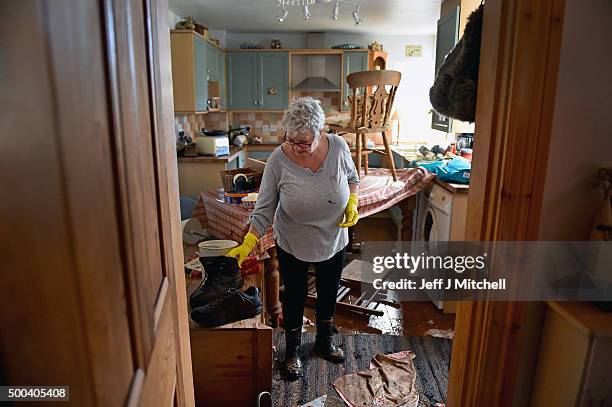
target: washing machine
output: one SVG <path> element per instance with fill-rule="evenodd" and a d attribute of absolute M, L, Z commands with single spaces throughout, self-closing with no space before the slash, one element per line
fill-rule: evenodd
<path fill-rule="evenodd" d="M 435 183 L 431 187 L 420 192 L 417 198 L 416 219 L 413 237 L 413 241 L 423 242 L 450 241 L 452 200 L 454 195 L 451 192 Z M 435 306 L 439 309 L 443 309 L 443 301 L 435 300 L 431 299 Z M 425 247 L 429 247 L 426 242 Z"/>

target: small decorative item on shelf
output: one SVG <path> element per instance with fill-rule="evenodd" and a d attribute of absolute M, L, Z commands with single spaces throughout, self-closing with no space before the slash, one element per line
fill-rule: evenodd
<path fill-rule="evenodd" d="M 218 46 L 220 46 L 220 41 L 218 39 L 214 38 L 209 38 L 209 40 L 213 43 Z"/>
<path fill-rule="evenodd" d="M 196 22 L 194 22 L 195 27 L 195 31 L 201 35 L 205 38 L 208 38 L 208 28 Z"/>
<path fill-rule="evenodd" d="M 177 29 L 182 29 L 195 30 L 196 26 L 196 23 L 194 19 L 190 16 L 186 18 L 186 20 L 178 22 L 175 27 Z"/>
<path fill-rule="evenodd" d="M 282 45 L 280 40 L 276 39 L 272 39 L 270 48 L 273 49 L 282 49 Z"/>
<path fill-rule="evenodd" d="M 248 140 L 249 144 L 261 144 L 262 142 L 262 137 L 257 135 L 251 135 Z"/>
<path fill-rule="evenodd" d="M 368 48 L 372 51 L 379 51 L 377 52 L 383 51 L 383 45 L 376 41 L 371 44 L 370 44 Z"/>
<path fill-rule="evenodd" d="M 344 43 L 346 44 L 339 44 L 332 46 L 332 49 L 355 50 L 353 49 L 363 49 L 362 45 L 356 44 Z"/>
<path fill-rule="evenodd" d="M 262 49 L 264 48 L 263 45 L 262 45 L 258 43 L 245 42 L 240 45 L 241 50 L 242 49 Z"/>

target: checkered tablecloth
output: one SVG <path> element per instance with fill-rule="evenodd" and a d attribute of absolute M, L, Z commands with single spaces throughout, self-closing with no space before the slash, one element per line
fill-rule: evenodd
<path fill-rule="evenodd" d="M 369 175 L 361 174 L 360 188 L 358 198 L 358 208 L 361 219 L 386 209 L 407 198 L 417 193 L 433 180 L 435 175 L 422 168 L 404 169 L 397 169 L 398 181 L 393 182 L 389 168 L 374 168 L 369 170 Z M 205 191 L 200 194 L 197 204 L 192 216 L 198 219 L 204 227 L 214 236 L 220 239 L 229 239 L 241 242 L 249 228 L 249 217 L 252 211 L 239 204 L 228 204 L 219 198 L 216 191 Z M 274 245 L 274 241 L 271 227 L 260 240 L 254 252 L 261 253 Z"/>

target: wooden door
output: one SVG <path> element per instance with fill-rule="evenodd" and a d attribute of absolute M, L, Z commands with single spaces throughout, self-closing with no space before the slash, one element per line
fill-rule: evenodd
<path fill-rule="evenodd" d="M 228 92 L 228 108 L 234 110 L 252 110 L 257 109 L 258 104 L 257 89 L 257 56 L 255 52 L 227 52 Z"/>
<path fill-rule="evenodd" d="M 0 310 L 0 357 L 3 361 L 2 383 L 12 385 L 69 385 L 71 405 L 101 406 L 140 405 L 145 406 L 194 405 L 181 247 L 174 143 L 167 3 L 163 0 L 59 0 L 52 2 L 25 0 L 0 6 L 0 27 L 4 44 L 0 48 L 2 79 L 2 133 L 14 136 L 0 138 L 0 150 L 3 176 L 0 212 L 3 260 L 0 287 L 5 299 Z"/>
<path fill-rule="evenodd" d="M 196 111 L 203 112 L 208 110 L 208 81 L 210 77 L 209 68 L 207 61 L 209 54 L 207 50 L 209 46 L 205 41 L 198 37 L 194 36 L 194 49 L 195 59 L 194 74 L 195 84 L 196 106 Z"/>
<path fill-rule="evenodd" d="M 288 104 L 289 73 L 288 60 L 288 54 L 285 52 L 277 52 L 263 53 L 258 53 L 259 85 L 259 91 L 260 99 L 258 108 L 268 110 L 283 110 L 287 108 Z"/>
<path fill-rule="evenodd" d="M 348 98 L 350 90 L 346 81 L 346 77 L 350 74 L 354 72 L 364 71 L 368 70 L 368 52 L 354 51 L 343 53 L 343 71 L 342 86 L 343 102 L 341 108 L 342 111 L 349 111 L 349 102 Z"/>

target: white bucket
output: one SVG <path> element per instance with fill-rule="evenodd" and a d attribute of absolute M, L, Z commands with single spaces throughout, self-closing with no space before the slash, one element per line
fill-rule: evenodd
<path fill-rule="evenodd" d="M 205 241 L 198 244 L 198 255 L 201 257 L 219 256 L 223 256 L 227 254 L 231 249 L 238 246 L 238 242 L 231 240 L 208 240 L 210 241 Z"/>

